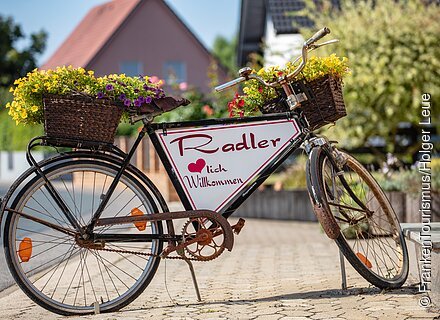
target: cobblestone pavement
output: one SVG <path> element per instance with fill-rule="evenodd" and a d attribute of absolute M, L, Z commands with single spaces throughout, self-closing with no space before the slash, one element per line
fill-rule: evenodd
<path fill-rule="evenodd" d="M 195 264 L 203 302 L 197 302 L 187 266 L 183 261 L 170 260 L 162 263 L 153 281 L 143 294 L 133 303 L 117 313 L 86 316 L 81 319 L 254 319 L 282 319 L 289 320 L 316 319 L 347 319 L 351 320 L 380 319 L 434 319 L 437 315 L 419 307 L 416 287 L 407 284 L 402 289 L 384 292 L 372 287 L 355 272 L 351 266 L 347 266 L 349 288 L 344 292 L 340 290 L 340 275 L 338 251 L 336 245 L 321 232 L 318 224 L 312 223 L 288 222 L 248 219 L 240 235 L 236 238 L 234 251 L 225 253 L 214 261 Z M 46 320 L 63 318 L 49 312 L 35 305 L 19 290 L 10 289 L 0 294 L 1 319 L 11 320 L 21 319 Z"/>

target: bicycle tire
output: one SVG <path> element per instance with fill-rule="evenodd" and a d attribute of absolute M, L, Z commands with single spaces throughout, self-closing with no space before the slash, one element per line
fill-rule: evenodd
<path fill-rule="evenodd" d="M 309 158 L 310 162 L 308 166 L 310 177 L 308 181 L 314 188 L 314 196 L 312 200 L 324 209 L 328 217 L 338 224 L 340 229 L 335 241 L 344 255 L 357 272 L 365 279 L 372 284 L 382 289 L 400 288 L 404 283 L 408 275 L 408 254 L 405 240 L 397 217 L 394 211 L 380 186 L 367 170 L 353 157 L 339 150 L 345 161 L 342 170 L 336 166 L 334 161 L 330 160 L 331 154 L 324 148 L 318 147 L 313 149 Z M 363 186 L 360 192 L 359 183 L 364 183 L 369 188 L 366 192 Z M 358 179 L 348 181 L 346 178 L 354 176 Z M 334 184 L 340 184 L 340 189 L 335 189 Z M 364 208 L 366 213 L 363 217 L 360 213 Z M 392 242 L 388 241 L 390 235 L 394 237 Z M 332 172 L 330 179 L 327 175 L 328 171 Z M 385 220 L 381 215 L 385 214 Z M 349 183 L 344 184 L 343 180 Z M 349 215 L 347 210 L 351 210 Z M 354 233 L 354 243 L 352 239 Z M 361 203 L 355 202 L 361 200 Z M 360 199 L 362 195 L 364 199 Z"/>
<path fill-rule="evenodd" d="M 18 230 L 14 229 L 21 218 L 16 214 L 9 214 L 5 222 L 4 247 L 7 264 L 17 284 L 35 303 L 52 312 L 63 315 L 76 315 L 91 314 L 95 312 L 95 305 L 87 305 L 84 281 L 85 274 L 83 278 L 85 306 L 70 305 L 57 301 L 43 293 L 46 285 L 39 291 L 29 278 L 37 277 L 30 272 L 28 277 L 19 265 L 21 257 L 18 257 L 16 234 Z M 145 268 L 130 288 L 126 292 L 114 299 L 110 300 L 107 287 L 105 291 L 109 300 L 104 302 L 103 297 L 98 301 L 100 312 L 114 312 L 129 304 L 139 296 L 150 283 L 160 263 L 160 259 L 156 256 L 149 257 Z M 84 170 L 90 170 L 108 177 L 114 177 L 119 169 L 116 165 L 106 162 L 94 160 L 73 159 L 68 162 L 63 161 L 44 170 L 45 175 L 53 182 L 63 176 L 71 175 L 73 187 L 74 174 L 83 170 L 83 184 L 84 182 Z M 139 198 L 140 203 L 139 207 L 148 213 L 162 211 L 168 210 L 162 206 L 161 197 L 154 188 L 141 183 L 136 173 L 126 169 L 118 185 L 121 189 L 123 185 Z M 26 205 L 35 193 L 43 187 L 44 181 L 39 175 L 29 181 L 20 191 L 12 202 L 11 208 L 18 210 L 29 209 Z M 107 275 L 101 277 L 105 288 L 105 278 L 111 278 L 111 273 L 115 274 L 110 267 L 103 265 L 107 258 L 90 253 L 95 257 L 98 266 L 102 266 Z M 162 251 L 163 242 L 155 239 L 151 245 L 151 252 L 157 255 Z M 149 226 L 151 233 L 163 234 L 163 227 L 161 222 L 156 222 Z M 79 197 L 73 189 L 73 199 L 66 186 L 67 192 L 73 201 L 75 214 L 78 214 L 75 200 Z M 84 253 L 83 272 L 87 267 L 87 253 Z M 67 267 L 69 260 L 64 260 L 64 255 L 58 266 L 65 261 Z M 55 292 L 63 274 L 61 274 L 54 291 Z M 91 287 L 96 299 L 96 293 L 92 283 Z M 118 290 L 113 279 L 112 282 L 117 292 Z M 69 258 L 76 255 L 71 251 Z M 57 218 L 60 225 L 64 222 Z M 103 192 L 106 183 L 102 187 Z M 89 274 L 90 284 L 92 282 Z M 81 202 L 83 196 L 81 192 Z M 113 195 L 111 199 L 115 200 Z M 74 274 L 71 284 L 73 283 Z M 50 222 L 54 222 L 53 218 Z"/>

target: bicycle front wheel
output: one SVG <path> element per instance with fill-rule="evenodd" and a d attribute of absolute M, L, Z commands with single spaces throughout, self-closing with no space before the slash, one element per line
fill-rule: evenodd
<path fill-rule="evenodd" d="M 340 168 L 333 164 L 329 157 L 332 157 L 322 148 L 317 148 L 312 151 L 310 168 L 311 180 L 323 209 L 327 212 L 328 216 L 336 222 L 340 229 L 340 234 L 335 240 L 344 255 L 351 264 L 367 281 L 380 288 L 397 288 L 403 285 L 408 275 L 408 255 L 405 240 L 397 217 L 384 193 L 378 184 L 368 171 L 353 157 L 339 150 L 344 165 Z"/>
<path fill-rule="evenodd" d="M 8 266 L 17 283 L 30 298 L 41 306 L 53 312 L 64 315 L 83 314 L 93 313 L 98 306 L 101 312 L 115 311 L 125 306 L 135 299 L 149 284 L 158 267 L 160 259 L 156 256 L 162 251 L 163 242 L 155 239 L 150 242 L 107 242 L 102 248 L 85 245 L 73 236 L 24 217 L 18 214 L 10 214 L 5 225 L 5 253 Z M 86 159 L 77 159 L 67 162 L 58 163 L 45 170 L 45 175 L 57 191 L 79 224 L 83 227 L 87 225 L 104 197 L 118 170 L 117 166 L 109 163 Z M 106 218 L 131 215 L 134 210 L 147 215 L 164 209 L 158 207 L 160 202 L 155 192 L 143 184 L 127 170 L 122 176 L 101 217 Z M 68 230 L 73 228 L 47 190 L 45 180 L 38 176 L 28 182 L 19 193 L 11 205 L 12 209 L 22 212 Z M 128 234 L 163 234 L 161 222 L 132 225 L 118 225 L 95 228 L 94 233 Z M 132 252 L 148 253 L 153 256 L 138 255 Z"/>

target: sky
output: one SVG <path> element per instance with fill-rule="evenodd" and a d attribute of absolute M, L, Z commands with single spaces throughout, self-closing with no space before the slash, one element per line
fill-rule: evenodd
<path fill-rule="evenodd" d="M 0 14 L 13 17 L 15 22 L 21 25 L 23 31 L 27 36 L 32 33 L 44 29 L 49 35 L 45 52 L 38 59 L 40 64 L 46 61 L 62 43 L 91 8 L 95 6 L 110 1 L 108 0 L 0 0 Z M 211 48 L 216 36 L 221 35 L 230 39 L 238 32 L 240 0 L 165 0 L 168 4 L 202 42 L 207 48 Z M 18 46 L 23 46 L 27 42 L 21 42 Z"/>

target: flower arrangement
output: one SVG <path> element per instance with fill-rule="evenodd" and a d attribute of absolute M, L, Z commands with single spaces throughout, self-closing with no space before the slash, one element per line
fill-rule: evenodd
<path fill-rule="evenodd" d="M 43 105 L 42 98 L 44 94 L 67 95 L 76 93 L 99 99 L 108 98 L 119 102 L 126 106 L 140 107 L 143 104 L 151 103 L 153 98 L 160 98 L 165 96 L 165 92 L 161 89 L 162 81 L 157 79 L 157 77 L 142 76 L 136 77 L 129 77 L 124 74 L 116 74 L 100 77 L 95 77 L 94 72 L 86 70 L 82 68 L 69 67 L 58 67 L 54 70 L 41 70 L 35 69 L 24 77 L 16 80 L 10 90 L 13 94 L 14 100 L 6 105 L 9 110 L 9 114 L 16 123 L 31 124 L 43 123 Z"/>
<path fill-rule="evenodd" d="M 233 100 L 228 103 L 228 109 L 230 117 L 240 117 L 253 115 L 259 111 L 258 107 L 266 104 L 273 99 L 277 98 L 278 95 L 275 89 L 263 86 L 256 80 L 247 81 L 243 89 L 243 95 L 236 94 Z M 297 78 L 297 80 L 304 80 L 309 82 L 323 77 L 329 75 L 341 80 L 349 73 L 348 63 L 348 59 L 344 57 L 342 58 L 338 57 L 334 54 L 326 57 L 311 57 L 307 63 L 303 70 Z M 276 80 L 280 77 L 288 74 L 294 71 L 297 66 L 288 61 L 284 68 L 278 66 L 263 68 L 259 70 L 256 74 L 263 78 L 265 81 L 272 82 Z"/>

